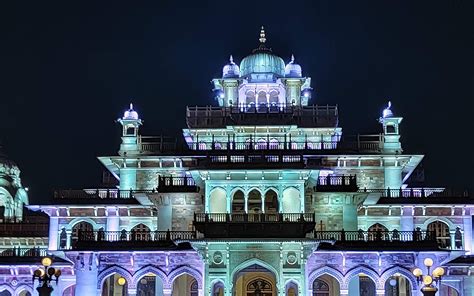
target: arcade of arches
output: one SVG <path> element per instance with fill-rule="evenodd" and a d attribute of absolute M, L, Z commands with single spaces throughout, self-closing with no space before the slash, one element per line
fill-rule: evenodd
<path fill-rule="evenodd" d="M 239 214 L 247 213 L 252 214 L 265 213 L 269 214 L 286 213 L 301 213 L 300 191 L 296 188 L 290 187 L 282 191 L 281 198 L 275 190 L 271 188 L 263 192 L 256 189 L 252 189 L 246 194 L 243 190 L 237 189 L 231 193 L 230 209 L 230 213 Z M 227 199 L 225 190 L 221 188 L 214 188 L 209 195 L 209 213 L 227 213 Z"/>

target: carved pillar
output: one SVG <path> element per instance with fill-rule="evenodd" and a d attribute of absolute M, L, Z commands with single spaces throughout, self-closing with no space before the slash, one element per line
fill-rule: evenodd
<path fill-rule="evenodd" d="M 49 222 L 50 220 L 49 231 L 49 242 L 48 249 L 52 251 L 58 249 L 58 245 L 59 231 L 59 224 L 58 217 L 50 217 Z"/>
<path fill-rule="evenodd" d="M 93 253 L 79 253 L 76 261 L 74 265 L 74 268 L 76 276 L 76 280 L 75 295 L 97 295 L 97 283 L 98 273 L 96 261 L 96 255 Z"/>

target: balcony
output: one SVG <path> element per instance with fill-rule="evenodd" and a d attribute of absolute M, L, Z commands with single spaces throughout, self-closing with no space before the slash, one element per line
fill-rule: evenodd
<path fill-rule="evenodd" d="M 198 139 L 193 139 L 188 143 L 183 143 L 175 139 L 168 142 L 163 142 L 163 137 L 140 137 L 139 143 L 140 147 L 140 152 L 144 154 L 158 154 L 181 155 L 197 156 L 208 155 L 224 155 L 228 154 L 237 155 L 242 155 L 250 153 L 281 153 L 281 152 L 293 154 L 316 155 L 347 153 L 381 153 L 383 146 L 383 137 L 379 134 L 373 135 L 357 135 L 341 137 L 336 137 L 330 141 L 323 139 L 299 141 L 292 140 L 291 137 L 273 137 L 264 141 L 260 139 L 255 140 L 250 138 L 248 141 L 236 141 L 230 137 L 224 141 L 220 140 L 210 141 L 201 141 Z"/>
<path fill-rule="evenodd" d="M 124 190 L 109 188 L 95 188 L 97 189 L 61 190 L 55 190 L 53 195 L 54 199 L 53 203 L 58 201 L 62 204 L 138 204 L 135 198 L 136 193 L 156 193 L 156 190 Z"/>
<path fill-rule="evenodd" d="M 315 105 L 311 106 L 294 106 L 286 105 L 270 105 L 272 106 L 263 105 L 256 107 L 237 106 L 233 107 L 214 107 L 210 106 L 200 107 L 187 107 L 186 114 L 186 121 L 189 128 L 222 128 L 231 125 L 297 125 L 301 127 L 338 127 L 338 110 L 337 106 L 319 106 Z"/>
<path fill-rule="evenodd" d="M 193 223 L 197 231 L 203 234 L 205 238 L 303 238 L 315 228 L 315 221 L 313 213 L 294 213 L 258 214 L 236 213 L 229 214 L 223 213 L 215 213 L 211 214 L 199 213 L 195 213 Z"/>
<path fill-rule="evenodd" d="M 180 240 L 191 240 L 196 238 L 196 233 L 193 231 L 124 231 L 107 231 L 100 230 L 96 231 L 80 231 L 77 240 L 72 244 L 72 249 L 81 250 L 104 250 L 153 249 L 172 249 L 178 247 L 173 241 Z"/>
<path fill-rule="evenodd" d="M 45 223 L 35 223 L 19 222 L 14 223 L 0 223 L 0 237 L 47 237 L 49 229 L 49 224 Z"/>
<path fill-rule="evenodd" d="M 0 250 L 0 257 L 43 257 L 47 255 L 47 248 L 46 246 L 42 247 L 24 248 L 19 248 L 15 247 L 11 248 L 5 248 L 5 246 L 3 246 Z"/>
<path fill-rule="evenodd" d="M 189 192 L 191 193 L 195 192 L 199 192 L 199 187 L 195 183 L 194 179 L 191 177 L 174 177 L 160 176 L 158 183 L 158 192 L 163 193 L 185 192 Z"/>
<path fill-rule="evenodd" d="M 321 176 L 318 178 L 318 182 L 316 187 L 316 191 L 321 192 L 357 192 L 358 190 L 356 175 L 329 175 L 325 176 Z"/>
<path fill-rule="evenodd" d="M 378 204 L 397 204 L 402 203 L 421 204 L 425 203 L 438 204 L 473 204 L 474 200 L 468 191 L 459 191 L 442 188 L 406 188 L 404 189 L 360 189 L 359 192 L 379 193 L 381 197 L 378 202 Z"/>
<path fill-rule="evenodd" d="M 413 231 L 361 231 L 313 231 L 313 239 L 325 243 L 330 243 L 322 246 L 330 248 L 341 249 L 359 249 L 363 250 L 378 249 L 391 249 L 398 250 L 402 249 L 413 250 L 419 249 L 432 250 L 442 249 L 447 250 L 463 250 L 462 237 L 456 238 L 454 234 L 450 237 L 438 237 L 435 231 L 422 231 L 418 229 Z"/>

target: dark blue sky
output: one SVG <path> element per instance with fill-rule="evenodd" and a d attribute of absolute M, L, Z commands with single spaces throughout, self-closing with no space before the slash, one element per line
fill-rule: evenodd
<path fill-rule="evenodd" d="M 210 80 L 221 75 L 221 70 L 231 53 L 238 62 L 256 46 L 259 28 L 263 23 L 266 27 L 269 46 L 287 61 L 293 53 L 306 76 L 311 76 L 316 95 L 313 104 L 339 104 L 342 127 L 346 133 L 376 133 L 380 130 L 376 121 L 388 98 L 393 102 L 395 114 L 405 116 L 401 128 L 405 152 L 426 153 L 424 165 L 428 185 L 464 188 L 474 186 L 472 146 L 474 101 L 474 9 L 472 1 L 217 1 L 155 1 L 145 4 L 141 2 L 65 1 L 52 4 L 45 1 L 0 3 L 1 42 L 0 51 L 0 138 L 7 153 L 21 166 L 23 183 L 31 188 L 31 201 L 44 200 L 53 188 L 78 188 L 98 184 L 102 169 L 95 156 L 114 154 L 118 151 L 120 128 L 114 122 L 132 99 L 145 121 L 143 134 L 173 133 L 184 126 L 185 105 L 213 105 Z"/>

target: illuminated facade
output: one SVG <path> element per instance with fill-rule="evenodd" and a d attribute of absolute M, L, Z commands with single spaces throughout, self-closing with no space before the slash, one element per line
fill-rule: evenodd
<path fill-rule="evenodd" d="M 398 296 L 420 295 L 421 286 L 410 272 L 426 258 L 434 259 L 433 267 L 442 266 L 448 270 L 441 283 L 439 295 L 474 295 L 472 245 L 474 203 L 467 193 L 456 193 L 440 188 L 410 187 L 410 177 L 424 156 L 404 153 L 400 141 L 400 126 L 403 119 L 392 112 L 390 103 L 379 118 L 382 134 L 346 136 L 338 124 L 338 107 L 310 105 L 312 98 L 311 78 L 305 76 L 293 56 L 288 64 L 266 47 L 266 37 L 262 27 L 259 46 L 237 66 L 232 57 L 220 77 L 212 80 L 218 106 L 188 107 L 186 111 L 187 125 L 180 140 L 142 136 L 139 131 L 142 121 L 132 105 L 118 121 L 124 130 L 118 155 L 98 158 L 118 183 L 107 188 L 57 191 L 49 204 L 28 206 L 27 216 L 38 210 L 49 215 L 48 234 L 39 241 L 33 234 L 22 238 L 21 232 L 3 237 L 4 252 L 37 247 L 38 253 L 22 256 L 21 264 L 6 252 L 0 270 L 0 296 L 25 295 L 32 292 L 31 273 L 39 263 L 38 256 L 50 252 L 63 273 L 53 295 L 150 296 L 225 296 L 283 296 L 383 295 Z M 10 217 L 27 203 L 26 191 L 16 200 L 5 180 L 0 185 L 5 217 Z M 28 225 L 24 220 L 11 225 Z"/>

